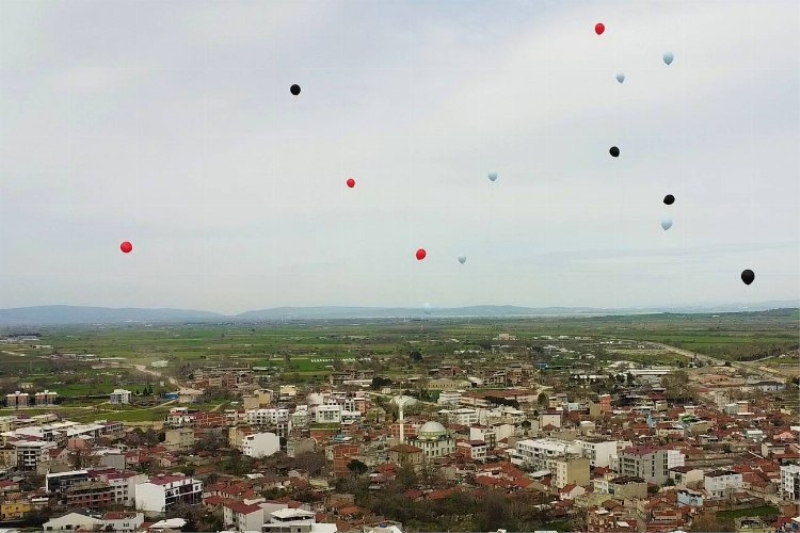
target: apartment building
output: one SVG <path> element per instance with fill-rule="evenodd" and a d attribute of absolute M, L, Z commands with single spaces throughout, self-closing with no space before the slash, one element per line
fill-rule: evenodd
<path fill-rule="evenodd" d="M 176 475 L 164 475 L 152 478 L 147 482 L 135 486 L 135 508 L 149 515 L 155 515 L 163 513 L 168 509 L 174 507 L 177 503 L 196 504 L 202 502 L 202 489 L 203 485 L 201 481 L 188 476 Z"/>

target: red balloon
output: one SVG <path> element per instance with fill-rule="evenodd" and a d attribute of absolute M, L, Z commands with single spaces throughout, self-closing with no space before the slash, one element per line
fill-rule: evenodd
<path fill-rule="evenodd" d="M 605 27 L 603 23 L 597 23 L 595 26 L 595 31 L 597 35 L 601 35 L 605 31 Z"/>
<path fill-rule="evenodd" d="M 127 254 L 131 252 L 133 247 L 131 243 L 127 241 L 125 241 L 121 243 L 120 248 L 122 252 Z"/>
<path fill-rule="evenodd" d="M 416 256 L 417 260 L 423 260 L 426 256 L 427 254 L 425 250 L 421 248 L 416 251 Z"/>
<path fill-rule="evenodd" d="M 353 178 L 349 178 L 346 183 L 349 188 L 354 188 L 355 184 L 355 180 Z"/>

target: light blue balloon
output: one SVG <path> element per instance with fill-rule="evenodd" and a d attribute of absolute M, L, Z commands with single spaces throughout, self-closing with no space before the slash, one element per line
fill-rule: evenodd
<path fill-rule="evenodd" d="M 673 224 L 671 219 L 669 218 L 664 218 L 661 222 L 661 226 L 665 231 L 671 228 L 672 224 Z"/>
<path fill-rule="evenodd" d="M 670 65 L 673 61 L 674 57 L 673 53 L 669 52 L 666 52 L 663 57 L 663 61 L 664 61 L 666 65 Z"/>
<path fill-rule="evenodd" d="M 496 172 L 493 172 L 488 175 L 488 179 L 493 182 L 496 181 L 496 180 L 498 176 Z"/>
<path fill-rule="evenodd" d="M 623 83 L 625 79 L 625 74 L 621 72 L 616 75 L 616 78 L 619 83 Z"/>

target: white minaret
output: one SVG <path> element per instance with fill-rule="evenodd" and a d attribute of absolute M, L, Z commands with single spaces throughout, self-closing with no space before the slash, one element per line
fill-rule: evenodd
<path fill-rule="evenodd" d="M 408 396 L 402 395 L 395 397 L 392 401 L 398 405 L 399 411 L 400 433 L 400 444 L 404 444 L 404 406 L 408 405 L 412 405 L 416 403 L 416 399 L 412 397 Z"/>

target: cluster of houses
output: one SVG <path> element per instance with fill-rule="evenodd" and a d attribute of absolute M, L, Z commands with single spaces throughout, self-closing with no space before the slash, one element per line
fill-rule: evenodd
<path fill-rule="evenodd" d="M 251 372 L 232 370 L 195 372 L 193 386 L 244 388 L 235 408 L 206 411 L 178 405 L 157 426 L 162 435 L 158 443 L 142 444 L 131 439 L 132 430 L 117 422 L 76 423 L 50 415 L 25 417 L 18 414 L 0 419 L 0 520 L 14 521 L 43 508 L 61 512 L 43 525 L 44 531 L 150 531 L 181 530 L 180 521 L 166 519 L 171 509 L 183 504 L 203 507 L 222 516 L 225 529 L 269 533 L 317 533 L 356 532 L 398 524 L 358 506 L 352 495 L 335 493 L 333 481 L 342 476 L 365 475 L 372 490 L 379 490 L 405 467 L 423 471 L 433 465 L 439 480 L 405 492 L 409 502 L 447 498 L 455 492 L 495 489 L 510 495 L 524 490 L 545 494 L 551 516 L 572 519 L 584 516 L 586 530 L 599 533 L 615 531 L 656 533 L 685 529 L 706 513 L 773 506 L 779 517 L 768 522 L 742 513 L 741 530 L 756 533 L 761 525 L 772 532 L 794 529 L 800 490 L 800 428 L 790 415 L 753 402 L 694 405 L 669 403 L 657 386 L 620 395 L 602 394 L 578 401 L 531 383 L 533 367 L 519 367 L 483 374 L 480 380 L 512 380 L 525 386 L 475 390 L 460 368 L 450 366 L 437 369 L 423 380 L 440 385 L 437 401 L 425 405 L 425 413 L 394 418 L 387 402 L 397 391 L 372 392 L 361 388 L 362 374 L 336 375 L 335 383 L 315 391 L 288 385 L 273 390 L 255 387 Z M 293 459 L 311 452 L 325 453 L 326 474 L 312 474 L 300 468 L 279 472 L 260 470 L 233 475 L 219 473 L 220 456 L 239 453 L 260 460 L 283 454 Z M 44 486 L 24 490 L 20 481 L 28 472 L 44 475 Z M 204 450 L 197 445 L 212 434 L 224 442 L 219 450 Z M 313 502 L 292 500 L 296 491 L 310 491 L 319 497 Z M 126 390 L 112 393 L 118 403 L 126 403 Z M 364 465 L 364 472 L 355 472 L 352 464 Z M 180 473 L 189 464 L 193 474 Z M 267 498 L 276 491 L 284 496 Z"/>

